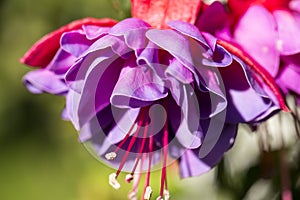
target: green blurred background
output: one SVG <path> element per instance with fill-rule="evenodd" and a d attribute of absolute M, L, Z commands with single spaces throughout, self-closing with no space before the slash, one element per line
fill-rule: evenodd
<path fill-rule="evenodd" d="M 0 151 L 0 200 L 7 200 L 101 200 L 127 199 L 127 193 L 130 189 L 130 185 L 126 184 L 120 179 L 122 186 L 120 190 L 116 191 L 108 185 L 108 175 L 114 171 L 103 164 L 90 155 L 83 145 L 77 141 L 77 133 L 69 122 L 63 121 L 60 117 L 64 104 L 63 98 L 46 94 L 36 95 L 30 94 L 21 82 L 22 76 L 31 69 L 18 62 L 19 58 L 30 48 L 32 44 L 46 34 L 74 20 L 90 16 L 98 18 L 108 17 L 120 20 L 130 15 L 130 5 L 128 0 L 113 0 L 109 1 L 99 0 L 0 0 Z M 272 187 L 272 181 L 259 182 L 258 189 L 254 190 L 254 198 L 248 190 L 259 181 L 257 169 L 261 155 L 257 141 L 257 137 L 253 134 L 249 134 L 247 129 L 243 129 L 240 133 L 234 148 L 228 154 L 218 169 L 199 177 L 179 181 L 178 171 L 176 165 L 169 169 L 169 183 L 172 199 L 188 199 L 192 200 L 205 199 L 256 199 L 268 199 L 272 193 L 274 198 L 278 198 L 280 192 L 276 191 L 279 187 Z M 160 173 L 154 173 L 151 182 L 154 193 L 154 200 L 157 196 L 159 184 Z"/>

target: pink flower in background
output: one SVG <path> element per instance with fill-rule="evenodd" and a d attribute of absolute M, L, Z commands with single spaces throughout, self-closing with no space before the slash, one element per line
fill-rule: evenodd
<path fill-rule="evenodd" d="M 283 92 L 286 94 L 295 94 L 299 101 L 300 89 L 300 59 L 300 42 L 299 38 L 300 32 L 300 1 L 294 0 L 265 0 L 247 1 L 229 0 L 228 3 L 233 20 L 232 34 L 233 40 L 237 43 L 273 76 Z"/>

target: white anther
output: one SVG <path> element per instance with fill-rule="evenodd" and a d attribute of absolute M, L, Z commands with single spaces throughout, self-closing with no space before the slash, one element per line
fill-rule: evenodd
<path fill-rule="evenodd" d="M 105 153 L 105 158 L 108 160 L 114 160 L 112 159 L 116 158 L 117 154 L 115 152 L 111 152 L 106 154 Z"/>
<path fill-rule="evenodd" d="M 149 200 L 151 198 L 152 190 L 151 186 L 147 186 L 145 191 L 144 198 L 145 200 Z"/>
<path fill-rule="evenodd" d="M 133 179 L 133 175 L 131 174 L 127 174 L 125 178 L 126 182 L 130 183 Z"/>
<path fill-rule="evenodd" d="M 137 200 L 137 193 L 133 191 L 132 191 L 128 193 L 128 199 L 131 200 Z"/>
<path fill-rule="evenodd" d="M 116 179 L 117 176 L 116 173 L 113 173 L 109 175 L 109 183 L 113 188 L 118 189 L 120 188 L 120 184 L 119 183 Z"/>
<path fill-rule="evenodd" d="M 170 195 L 169 191 L 165 189 L 164 192 L 164 196 L 165 200 L 169 200 L 170 199 Z"/>

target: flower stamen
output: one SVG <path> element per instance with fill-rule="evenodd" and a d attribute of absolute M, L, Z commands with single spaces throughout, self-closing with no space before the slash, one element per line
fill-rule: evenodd
<path fill-rule="evenodd" d="M 108 160 L 112 160 L 116 158 L 117 155 L 116 152 L 112 152 L 105 154 L 105 158 Z"/>
<path fill-rule="evenodd" d="M 131 181 L 133 179 L 129 177 L 133 177 L 133 175 L 135 171 L 140 159 L 141 159 L 142 153 L 143 152 L 146 141 L 146 139 L 148 131 L 148 123 L 149 123 L 147 119 L 146 122 L 143 136 L 142 141 L 139 152 L 136 159 L 134 166 L 131 172 L 131 173 L 126 176 L 126 180 L 129 184 Z"/>
<path fill-rule="evenodd" d="M 154 137 L 150 136 L 149 145 L 149 159 L 147 172 L 146 177 L 145 185 L 143 193 L 144 199 L 150 199 L 150 198 L 152 191 L 151 187 L 150 186 L 150 175 L 152 160 L 153 143 L 153 138 Z"/>
<path fill-rule="evenodd" d="M 151 186 L 147 186 L 145 189 L 144 198 L 145 200 L 149 200 L 151 198 L 152 190 Z"/>
<path fill-rule="evenodd" d="M 166 167 L 167 163 L 168 147 L 168 126 L 167 121 L 164 126 L 163 135 L 163 164 L 161 178 L 161 184 L 160 193 L 160 197 L 162 197 L 164 192 L 164 188 L 166 183 Z"/>
<path fill-rule="evenodd" d="M 120 188 L 120 184 L 119 183 L 116 179 L 117 177 L 116 173 L 113 173 L 109 175 L 109 183 L 113 188 L 117 190 L 118 189 Z"/>

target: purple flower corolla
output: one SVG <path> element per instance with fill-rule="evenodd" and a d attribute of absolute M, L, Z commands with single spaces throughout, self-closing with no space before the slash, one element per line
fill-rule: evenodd
<path fill-rule="evenodd" d="M 174 21 L 169 23 L 170 29 L 162 30 L 152 28 L 142 20 L 131 18 L 120 22 L 111 28 L 106 35 L 98 39 L 78 57 L 75 64 L 69 69 L 66 75 L 66 82 L 70 89 L 67 99 L 67 110 L 75 127 L 81 130 L 80 141 L 92 143 L 95 153 L 111 165 L 117 168 L 117 172 L 110 175 L 109 180 L 111 185 L 116 188 L 121 187 L 116 179 L 121 171 L 128 171 L 127 181 L 131 180 L 134 175 L 143 170 L 147 171 L 144 195 L 146 200 L 151 193 L 150 180 L 150 171 L 161 158 L 163 160 L 160 199 L 168 189 L 166 182 L 166 167 L 171 161 L 167 160 L 168 155 L 179 160 L 181 176 L 186 177 L 199 175 L 209 170 L 216 165 L 223 155 L 232 145 L 236 137 L 237 124 L 241 122 L 254 123 L 264 119 L 279 108 L 278 104 L 270 91 L 259 82 L 245 63 L 229 53 L 221 46 L 216 43 L 216 39 L 208 33 L 200 33 L 197 27 L 184 22 Z M 76 54 L 77 44 L 62 43 L 62 48 L 69 47 L 69 54 Z M 130 199 L 136 195 L 139 177 L 136 177 Z"/>

